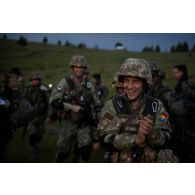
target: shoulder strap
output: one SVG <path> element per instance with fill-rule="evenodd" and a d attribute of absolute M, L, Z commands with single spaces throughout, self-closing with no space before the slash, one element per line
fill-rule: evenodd
<path fill-rule="evenodd" d="M 143 107 L 145 103 L 145 101 L 143 101 L 138 107 L 137 109 L 132 112 L 128 119 L 123 125 L 123 130 L 124 128 L 125 127 L 130 126 L 132 122 Z"/>
<path fill-rule="evenodd" d="M 90 80 L 86 79 L 84 79 L 84 86 L 86 90 L 91 90 L 91 86 L 92 88 Z"/>
<path fill-rule="evenodd" d="M 75 84 L 73 80 L 71 79 L 73 78 L 68 77 L 64 78 L 66 79 L 69 89 L 70 90 L 75 90 Z"/>
<path fill-rule="evenodd" d="M 134 112 L 132 112 L 127 121 L 122 125 L 121 129 L 123 130 L 125 127 L 130 126 L 131 126 L 132 121 L 134 120 L 136 116 L 140 111 L 143 107 L 145 103 L 145 109 L 144 107 L 143 115 L 145 116 L 149 114 L 152 116 L 155 116 L 156 110 L 157 112 L 158 104 L 157 99 L 154 98 L 149 96 L 146 96 L 145 99 L 146 100 L 142 102 Z"/>
<path fill-rule="evenodd" d="M 123 96 L 114 96 L 112 99 L 113 104 L 114 108 L 115 109 L 118 116 L 125 115 L 130 115 L 131 113 L 131 111 L 129 105 L 128 99 Z"/>
<path fill-rule="evenodd" d="M 145 108 L 143 112 L 144 117 L 145 116 L 149 114 L 152 116 L 155 116 L 155 114 L 157 111 L 158 107 L 158 103 L 157 99 L 150 96 L 146 96 L 145 99 Z"/>

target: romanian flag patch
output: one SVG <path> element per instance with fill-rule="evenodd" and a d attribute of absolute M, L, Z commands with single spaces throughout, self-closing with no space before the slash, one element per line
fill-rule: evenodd
<path fill-rule="evenodd" d="M 164 112 L 161 114 L 159 121 L 160 119 L 160 122 L 165 122 L 168 118 L 168 113 Z"/>

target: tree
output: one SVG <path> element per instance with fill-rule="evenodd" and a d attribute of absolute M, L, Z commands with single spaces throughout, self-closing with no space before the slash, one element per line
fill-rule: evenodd
<path fill-rule="evenodd" d="M 183 47 L 182 43 L 178 43 L 178 44 L 175 49 L 176 52 L 182 52 L 183 48 Z"/>
<path fill-rule="evenodd" d="M 183 51 L 185 52 L 189 52 L 189 47 L 187 42 L 184 42 L 183 45 Z"/>
<path fill-rule="evenodd" d="M 7 35 L 5 33 L 3 36 L 4 41 L 5 40 L 7 39 Z"/>
<path fill-rule="evenodd" d="M 27 46 L 27 39 L 25 38 L 21 35 L 19 39 L 16 43 L 21 46 Z"/>
<path fill-rule="evenodd" d="M 118 41 L 115 45 L 115 49 L 116 47 L 120 47 L 124 45 L 123 44 L 119 42 Z"/>
<path fill-rule="evenodd" d="M 191 50 L 193 52 L 195 52 L 195 44 L 194 44 Z"/>
<path fill-rule="evenodd" d="M 71 43 L 67 40 L 65 43 L 65 46 L 68 47 L 74 48 L 75 46 L 75 45 Z"/>
<path fill-rule="evenodd" d="M 175 51 L 178 52 L 189 52 L 189 47 L 187 42 L 183 42 L 185 43 L 177 43 L 179 44 L 175 47 Z"/>
<path fill-rule="evenodd" d="M 61 45 L 61 41 L 59 40 L 57 44 L 60 45 Z"/>
<path fill-rule="evenodd" d="M 153 52 L 154 51 L 153 46 L 149 47 L 144 47 L 142 51 L 143 52 Z"/>
<path fill-rule="evenodd" d="M 48 43 L 48 40 L 46 36 L 43 38 L 43 43 L 46 44 Z"/>
<path fill-rule="evenodd" d="M 160 51 L 160 46 L 158 44 L 155 49 L 156 52 L 160 52 L 161 50 Z"/>
<path fill-rule="evenodd" d="M 79 43 L 77 47 L 78 48 L 87 48 L 85 43 Z"/>
<path fill-rule="evenodd" d="M 170 50 L 170 52 L 175 52 L 175 46 L 173 45 Z"/>

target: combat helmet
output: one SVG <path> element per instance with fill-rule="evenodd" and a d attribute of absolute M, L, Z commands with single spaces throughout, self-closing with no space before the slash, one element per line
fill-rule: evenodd
<path fill-rule="evenodd" d="M 41 76 L 39 72 L 33 72 L 30 77 L 30 81 L 35 80 L 40 80 L 41 81 L 42 80 Z"/>
<path fill-rule="evenodd" d="M 86 58 L 84 56 L 78 55 L 74 55 L 71 59 L 69 65 L 71 68 L 75 66 L 80 67 L 82 67 L 86 69 L 88 68 L 88 64 Z"/>
<path fill-rule="evenodd" d="M 125 76 L 130 76 L 140 78 L 145 80 L 148 85 L 152 85 L 152 77 L 151 70 L 149 64 L 146 60 L 142 59 L 129 58 L 125 60 L 120 69 L 119 74 L 119 79 L 117 79 L 121 82 L 123 82 Z"/>
<path fill-rule="evenodd" d="M 21 80 L 22 81 L 21 77 L 13 73 L 9 73 L 6 77 L 6 82 L 8 87 L 14 91 L 16 90 L 20 90 L 22 86 Z"/>
<path fill-rule="evenodd" d="M 113 78 L 112 83 L 112 87 L 114 88 L 118 88 L 116 87 L 120 88 L 123 88 L 124 86 L 123 82 L 119 82 L 118 79 L 119 72 L 116 72 Z"/>

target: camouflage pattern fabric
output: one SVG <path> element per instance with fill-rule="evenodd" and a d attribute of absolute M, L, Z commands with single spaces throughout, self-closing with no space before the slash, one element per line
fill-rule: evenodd
<path fill-rule="evenodd" d="M 29 122 L 28 128 L 29 132 L 29 135 L 35 134 L 40 137 L 42 137 L 44 132 L 44 122 L 47 115 L 48 109 L 48 91 L 42 90 L 41 85 L 34 87 L 30 85 L 28 86 L 27 86 L 25 94 L 26 99 L 30 102 L 33 108 L 33 111 L 31 119 Z"/>
<path fill-rule="evenodd" d="M 103 106 L 105 102 L 108 95 L 108 88 L 101 84 L 98 85 L 97 86 L 96 84 L 95 89 L 97 96 L 101 102 L 101 103 Z"/>
<path fill-rule="evenodd" d="M 157 152 L 156 161 L 158 163 L 177 163 L 179 162 L 179 158 L 174 155 L 172 150 L 168 149 L 163 149 L 165 150 L 160 149 L 162 150 L 159 150 L 158 154 Z"/>
<path fill-rule="evenodd" d="M 87 69 L 88 68 L 88 64 L 87 61 L 85 57 L 80 55 L 74 55 L 71 59 L 69 65 L 72 69 L 73 66 L 83 67 Z"/>
<path fill-rule="evenodd" d="M 100 135 L 105 143 L 108 143 L 110 139 L 114 136 L 114 141 L 113 139 L 112 146 L 115 152 L 111 152 L 111 162 L 132 162 L 132 155 L 134 155 L 134 148 L 136 148 L 136 153 L 141 152 L 140 158 L 138 162 L 155 162 L 155 155 L 149 155 L 154 157 L 153 158 L 148 160 L 144 159 L 144 146 L 141 148 L 137 146 L 135 140 L 136 136 L 139 126 L 139 120 L 143 115 L 145 103 L 139 112 L 133 120 L 130 126 L 126 126 L 121 133 L 121 128 L 128 119 L 129 115 L 124 115 L 118 116 L 114 107 L 112 100 L 108 100 L 102 112 L 98 128 L 100 132 Z M 157 99 L 158 105 L 155 109 L 156 109 L 154 120 L 154 124 L 153 128 L 150 133 L 147 137 L 146 146 L 151 148 L 152 153 L 156 148 L 162 147 L 170 138 L 170 134 L 172 131 L 170 127 L 169 120 L 169 115 L 166 111 L 161 101 Z M 144 101 L 144 98 L 141 100 Z M 129 105 L 130 108 L 130 102 Z"/>
<path fill-rule="evenodd" d="M 25 99 L 24 98 L 20 101 L 19 102 L 18 107 L 16 111 L 10 116 L 12 121 L 16 127 L 20 127 L 25 125 L 27 121 L 29 121 L 31 119 L 33 112 L 33 108 L 29 102 Z"/>
<path fill-rule="evenodd" d="M 181 82 L 180 88 L 176 90 L 173 92 L 173 96 L 170 104 L 171 106 L 171 113 L 174 126 L 174 130 L 172 136 L 172 141 L 173 149 L 181 160 L 181 162 L 195 162 L 195 154 L 194 150 L 195 144 L 195 136 L 194 132 L 195 120 L 195 110 L 194 112 L 195 104 L 195 96 L 193 87 L 189 81 L 185 80 Z"/>
<path fill-rule="evenodd" d="M 92 144 L 92 139 L 90 130 L 89 129 L 90 123 L 89 119 L 90 115 L 94 115 L 91 113 L 87 116 L 83 116 L 82 112 L 75 113 L 69 110 L 69 103 L 75 104 L 76 105 L 78 103 L 74 102 L 74 98 L 80 99 L 80 97 L 81 97 L 85 99 L 85 94 L 88 94 L 89 100 L 87 97 L 87 105 L 91 107 L 96 106 L 101 106 L 100 100 L 98 98 L 96 94 L 95 89 L 91 81 L 87 80 L 87 83 L 83 78 L 83 82 L 81 82 L 81 84 L 74 82 L 75 87 L 76 91 L 74 89 L 70 89 L 67 81 L 64 77 L 59 83 L 56 88 L 52 93 L 49 101 L 51 105 L 55 100 L 61 100 L 62 102 L 63 107 L 61 111 L 62 112 L 61 117 L 62 122 L 60 123 L 62 124 L 61 128 L 59 132 L 59 136 L 57 141 L 57 145 L 60 151 L 67 152 L 69 152 L 73 146 L 76 141 L 79 147 L 80 147 Z M 54 108 L 50 105 L 49 115 L 52 116 L 54 112 Z M 69 98 L 68 99 L 68 103 L 66 100 L 67 96 L 71 94 L 73 95 Z M 73 79 L 73 75 L 69 78 Z M 80 94 L 84 94 L 82 95 L 80 96 Z M 88 89 L 85 88 L 87 87 Z"/>
<path fill-rule="evenodd" d="M 122 65 L 119 71 L 119 80 L 120 82 L 120 77 L 126 76 L 130 76 L 140 78 L 145 79 L 148 84 L 148 85 L 152 85 L 152 79 L 151 70 L 149 65 L 147 61 L 142 59 L 139 59 L 129 58 L 125 60 L 125 61 Z"/>

